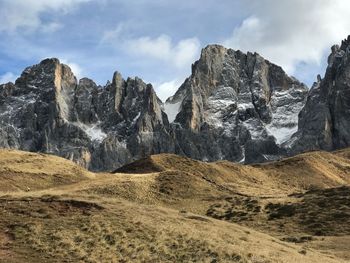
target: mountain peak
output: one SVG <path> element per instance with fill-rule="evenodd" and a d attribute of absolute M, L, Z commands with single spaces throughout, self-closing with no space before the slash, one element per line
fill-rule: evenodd
<path fill-rule="evenodd" d="M 349 45 L 350 47 L 350 35 L 342 41 L 341 46 L 340 48 L 344 50 L 345 51 L 348 47 Z"/>
<path fill-rule="evenodd" d="M 307 91 L 307 87 L 295 79 L 288 76 L 280 67 L 269 62 L 256 53 L 236 51 L 217 45 L 210 45 L 202 50 L 200 59 L 192 65 L 192 74 L 181 86 L 174 96 L 165 102 L 165 110 L 168 116 L 177 116 L 171 118 L 176 125 L 180 124 L 182 128 L 192 131 L 190 136 L 188 132 L 181 137 L 185 142 L 178 142 L 185 151 L 187 156 L 204 156 L 209 160 L 226 159 L 240 161 L 264 160 L 278 157 L 281 151 L 281 145 L 290 138 L 297 128 L 298 114 L 305 102 Z M 201 148 L 193 149 L 189 148 L 184 144 L 190 144 L 193 139 Z M 211 144 L 207 146 L 202 142 L 203 138 L 210 138 Z M 256 154 L 257 150 L 262 154 Z"/>
<path fill-rule="evenodd" d="M 44 59 L 38 64 L 43 65 L 57 65 L 61 64 L 60 60 L 57 58 L 48 58 Z"/>
<path fill-rule="evenodd" d="M 350 111 L 350 81 L 349 77 L 350 67 L 350 36 L 341 42 L 341 46 L 335 45 L 331 48 L 331 53 L 328 58 L 328 66 L 324 78 L 319 80 L 310 91 L 306 104 L 300 115 L 298 132 L 295 137 L 296 139 L 293 148 L 293 153 L 314 149 L 332 150 L 346 147 L 350 145 L 350 120 L 348 112 Z"/>
<path fill-rule="evenodd" d="M 221 45 L 217 44 L 210 44 L 208 45 L 202 49 L 201 54 L 201 56 L 204 56 L 206 54 L 211 54 L 218 53 L 216 54 L 225 53 L 227 50 L 227 48 Z"/>
<path fill-rule="evenodd" d="M 104 87 L 99 86 L 92 80 L 84 78 L 78 82 L 70 68 L 55 58 L 46 59 L 26 69 L 14 84 L 0 85 L 0 146 L 26 150 L 52 153 L 73 160 L 81 165 L 94 170 L 113 170 L 131 161 L 151 154 L 164 153 L 174 153 L 206 161 L 221 160 L 225 159 L 242 163 L 261 162 L 275 159 L 307 149 L 320 148 L 332 149 L 350 145 L 350 136 L 347 132 L 350 128 L 342 126 L 350 122 L 346 116 L 350 83 L 346 84 L 349 65 L 348 59 L 349 38 L 344 40 L 341 47 L 333 46 L 326 75 L 315 84 L 309 95 L 307 87 L 294 78 L 288 76 L 282 68 L 268 61 L 256 53 L 236 51 L 219 45 L 209 45 L 202 50 L 200 58 L 192 66 L 192 74 L 188 77 L 175 94 L 164 103 L 158 98 L 151 84 L 147 84 L 138 77 L 124 79 L 118 71 L 114 73 L 111 81 Z M 313 118 L 320 119 L 316 139 Z M 308 95 L 308 105 L 304 106 Z"/>

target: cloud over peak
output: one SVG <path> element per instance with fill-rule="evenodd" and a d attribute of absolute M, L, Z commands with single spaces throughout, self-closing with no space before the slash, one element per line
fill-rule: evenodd
<path fill-rule="evenodd" d="M 195 37 L 182 39 L 175 43 L 170 36 L 166 34 L 162 34 L 156 37 L 146 36 L 134 37 L 133 38 L 128 30 L 128 24 L 119 24 L 115 30 L 106 31 L 102 39 L 101 43 L 112 45 L 113 47 L 136 57 L 143 57 L 147 59 L 160 61 L 171 64 L 168 66 L 174 67 L 181 70 L 182 69 L 189 66 L 198 56 L 200 52 L 201 46 L 199 39 Z"/>
<path fill-rule="evenodd" d="M 128 47 L 128 52 L 132 53 L 132 54 L 144 56 L 149 58 L 154 59 L 160 60 L 168 63 L 172 63 L 176 68 L 188 67 L 194 60 L 198 56 L 200 49 L 200 43 L 197 38 L 193 38 L 183 39 L 176 43 L 174 43 L 170 37 L 166 35 L 162 35 L 155 38 L 147 37 L 143 37 L 135 39 L 131 39 L 127 40 L 126 44 Z"/>
<path fill-rule="evenodd" d="M 57 12 L 66 13 L 70 12 L 73 8 L 82 3 L 90 1 L 91 0 L 22 0 L 2 0 L 0 12 L 0 16 L 2 20 L 0 24 L 0 31 L 3 31 L 12 33 L 19 29 L 30 30 L 42 29 L 44 33 L 55 30 L 62 27 L 62 25 L 54 21 L 48 21 L 44 22 L 41 17 L 42 13 L 47 12 Z"/>
<path fill-rule="evenodd" d="M 249 0 L 251 16 L 247 18 L 238 26 L 234 30 L 232 36 L 224 41 L 224 44 L 236 49 L 241 49 L 245 51 L 256 51 L 271 61 L 280 65 L 290 74 L 294 73 L 297 65 L 300 63 L 320 64 L 325 51 L 329 49 L 331 45 L 338 42 L 348 34 L 350 33 L 350 17 L 347 12 L 350 8 L 350 2 L 341 0 L 297 0 L 291 1 L 283 0 L 279 1 L 267 0 Z"/>
<path fill-rule="evenodd" d="M 0 76 L 0 84 L 9 83 L 7 82 L 12 82 L 14 83 L 17 78 L 17 77 L 14 73 L 10 72 L 6 72 L 5 74 L 1 75 Z"/>
<path fill-rule="evenodd" d="M 163 0 L 0 0 L 0 62 L 1 74 L 8 72 L 20 72 L 25 67 L 36 63 L 46 57 L 65 58 L 78 76 L 84 74 L 102 84 L 110 77 L 111 73 L 117 69 L 126 76 L 138 76 L 153 83 L 162 98 L 172 95 L 176 89 L 190 73 L 191 65 L 200 56 L 200 49 L 210 43 L 220 43 L 232 48 L 244 51 L 257 52 L 272 62 L 281 66 L 289 73 L 310 85 L 318 74 L 322 74 L 326 65 L 326 58 L 332 45 L 338 43 L 350 33 L 349 0 L 205 0 L 170 1 Z"/>

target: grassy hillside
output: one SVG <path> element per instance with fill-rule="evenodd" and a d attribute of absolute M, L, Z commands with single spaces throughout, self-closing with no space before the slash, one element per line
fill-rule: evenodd
<path fill-rule="evenodd" d="M 0 249 L 3 262 L 76 262 L 80 260 L 84 262 L 317 262 L 340 262 L 327 256 L 297 245 L 291 245 L 267 235 L 236 225 L 197 215 L 159 207 L 138 205 L 121 200 L 89 202 L 89 201 L 45 196 L 40 198 L 24 198 L 0 202 L 1 214 L 6 214 L 1 220 L 1 227 L 3 231 L 0 235 L 4 244 Z"/>
<path fill-rule="evenodd" d="M 52 155 L 32 153 L 13 150 L 6 150 L 2 149 L 0 152 L 0 191 L 23 191 L 43 189 L 71 183 L 93 178 L 95 176 L 93 173 L 89 172 L 72 162 L 62 158 Z"/>
<path fill-rule="evenodd" d="M 5 150 L 0 152 L 0 250 L 0 262 L 197 262 L 345 262 L 350 259 L 350 253 L 347 245 L 350 240 L 350 187 L 350 149 L 333 153 L 313 152 L 276 162 L 251 166 L 246 166 L 223 161 L 209 164 L 170 154 L 154 155 L 119 169 L 113 174 L 93 174 L 64 159 L 47 155 Z"/>

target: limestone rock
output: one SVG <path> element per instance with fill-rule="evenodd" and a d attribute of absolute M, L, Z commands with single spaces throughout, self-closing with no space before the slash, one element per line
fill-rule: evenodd
<path fill-rule="evenodd" d="M 290 138 L 297 129 L 298 114 L 304 105 L 307 94 L 307 87 L 295 79 L 286 75 L 282 68 L 271 63 L 256 53 L 244 53 L 216 45 L 211 45 L 203 49 L 200 59 L 192 66 L 192 74 L 179 89 L 174 96 L 168 99 L 164 106 L 165 112 L 169 115 L 176 133 L 178 147 L 177 152 L 194 158 L 212 161 L 222 159 L 226 159 L 234 161 L 257 162 L 276 159 L 283 155 L 285 151 L 281 145 Z"/>
<path fill-rule="evenodd" d="M 350 36 L 342 42 L 341 46 L 336 45 L 332 47 L 331 53 L 328 59 L 328 66 L 324 78 L 319 78 L 314 84 L 309 93 L 306 104 L 299 116 L 299 127 L 298 132 L 294 135 L 290 144 L 292 154 L 303 151 L 316 150 L 314 149 L 333 150 L 350 146 L 350 54 Z"/>
<path fill-rule="evenodd" d="M 126 163 L 150 153 L 165 151 L 173 151 L 173 144 L 167 129 L 163 127 L 167 125 L 167 117 L 161 109 L 161 102 L 157 97 L 151 85 L 147 85 L 139 78 L 124 80 L 118 72 L 114 74 L 112 82 L 103 87 L 97 86 L 93 81 L 86 78 L 82 79 L 78 82 L 69 67 L 60 63 L 58 59 L 46 59 L 40 63 L 26 69 L 15 84 L 10 83 L 0 86 L 0 147 L 13 148 L 29 151 L 52 153 L 72 160 L 85 167 L 95 170 L 113 170 Z"/>
<path fill-rule="evenodd" d="M 300 132 L 291 139 L 292 134 L 297 130 L 298 115 L 305 103 L 308 91 L 306 86 L 287 74 L 278 66 L 266 60 L 256 53 L 236 51 L 217 45 L 211 45 L 202 50 L 200 59 L 192 65 L 192 74 L 188 77 L 175 94 L 164 103 L 160 101 L 151 85 L 144 83 L 139 77 L 123 79 L 120 73 L 115 72 L 111 81 L 104 86 L 99 86 L 92 80 L 85 78 L 77 81 L 69 67 L 63 64 L 57 59 L 47 59 L 34 66 L 28 67 L 14 83 L 0 85 L 0 147 L 13 148 L 37 152 L 52 153 L 72 160 L 92 170 L 113 170 L 136 159 L 158 153 L 174 153 L 205 161 L 227 160 L 250 163 L 276 159 L 301 149 L 302 139 L 298 145 L 296 138 L 307 138 L 308 131 L 314 129 L 325 130 L 323 138 L 316 139 L 330 149 L 336 145 L 347 145 L 348 133 L 340 131 L 347 125 L 348 117 L 339 117 L 335 124 L 332 114 L 345 115 L 349 103 L 345 97 L 336 95 L 326 98 L 327 90 L 320 94 L 317 90 L 334 79 L 339 91 L 342 95 L 346 95 L 346 84 L 340 85 L 346 80 L 347 73 L 336 72 L 339 64 L 346 72 L 346 47 L 335 47 L 330 60 L 330 68 L 325 79 L 316 84 L 309 95 L 308 106 L 304 108 L 299 121 L 300 129 L 307 126 L 313 126 L 305 132 Z M 318 107 L 319 114 L 314 124 L 307 116 L 313 116 L 308 107 Z M 318 96 L 324 102 L 311 105 L 313 100 L 319 101 Z M 324 121 L 322 128 L 317 125 L 318 120 Z M 327 106 L 328 102 L 336 106 L 331 109 Z"/>

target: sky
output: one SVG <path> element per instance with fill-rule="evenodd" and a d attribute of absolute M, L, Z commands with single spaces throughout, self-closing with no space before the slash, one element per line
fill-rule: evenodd
<path fill-rule="evenodd" d="M 191 64 L 199 58 L 201 49 L 210 44 L 220 44 L 237 50 L 257 52 L 270 61 L 283 67 L 288 74 L 294 76 L 310 86 L 316 79 L 317 74 L 324 75 L 328 55 L 333 44 L 338 44 L 350 34 L 350 1 L 346 0 L 181 0 L 175 1 L 165 0 L 0 0 L 0 83 L 14 81 L 26 67 L 38 63 L 45 58 L 56 57 L 70 66 L 78 78 L 87 77 L 102 85 L 112 78 L 114 71 L 120 71 L 124 78 L 138 76 L 148 83 L 152 83 L 162 101 L 173 94 L 191 72 Z"/>

